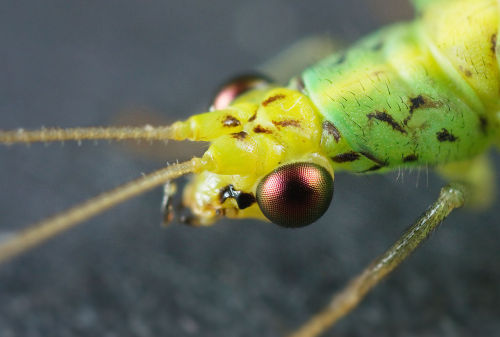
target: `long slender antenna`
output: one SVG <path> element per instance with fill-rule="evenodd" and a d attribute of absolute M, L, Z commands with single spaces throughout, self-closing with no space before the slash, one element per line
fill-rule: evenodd
<path fill-rule="evenodd" d="M 193 158 L 192 160 L 177 164 L 172 165 L 156 171 L 101 194 L 56 215 L 34 224 L 27 229 L 19 232 L 17 235 L 0 243 L 0 264 L 17 255 L 30 249 L 64 231 L 112 207 L 149 190 L 168 181 L 189 173 L 195 172 L 201 169 L 204 164 L 200 158 Z"/>
<path fill-rule="evenodd" d="M 128 139 L 143 140 L 157 140 L 176 139 L 176 131 L 178 131 L 178 124 L 174 124 L 169 126 L 157 126 L 155 127 L 148 125 L 141 127 L 103 127 L 71 128 L 66 129 L 56 128 L 44 128 L 37 130 L 32 130 L 28 131 L 21 129 L 6 131 L 0 131 L 0 143 L 10 144 L 15 143 L 23 143 L 46 142 L 73 140 L 124 140 Z"/>
<path fill-rule="evenodd" d="M 148 125 L 141 127 L 88 127 L 66 128 L 43 128 L 36 130 L 27 130 L 22 129 L 12 130 L 0 130 L 0 144 L 26 143 L 64 141 L 71 140 L 75 141 L 88 140 L 154 140 L 158 141 L 165 140 L 176 140 L 209 141 L 223 134 L 233 133 L 242 131 L 242 124 L 238 121 L 234 122 L 236 116 L 246 116 L 247 112 L 236 108 L 228 108 L 194 115 L 184 121 L 177 121 L 170 125 L 162 126 L 154 126 Z"/>

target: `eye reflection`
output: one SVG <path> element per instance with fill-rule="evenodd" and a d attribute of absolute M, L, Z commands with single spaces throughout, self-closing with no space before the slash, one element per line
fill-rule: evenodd
<path fill-rule="evenodd" d="M 333 179 L 329 172 L 324 168 L 316 164 L 303 162 L 285 165 L 270 173 L 262 179 L 257 188 L 257 201 L 261 210 L 269 220 L 278 225 L 286 227 L 301 227 L 311 224 L 322 216 L 328 208 L 333 196 Z"/>

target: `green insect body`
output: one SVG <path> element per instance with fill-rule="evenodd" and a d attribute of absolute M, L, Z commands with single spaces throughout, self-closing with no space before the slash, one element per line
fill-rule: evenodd
<path fill-rule="evenodd" d="M 330 56 L 292 80 L 288 88 L 270 86 L 256 89 L 239 96 L 228 105 L 207 114 L 196 115 L 176 125 L 176 139 L 206 140 L 212 144 L 202 157 L 208 168 L 195 176 L 184 192 L 184 205 L 192 210 L 201 225 L 211 224 L 221 217 L 266 219 L 292 227 L 307 225 L 315 221 L 295 221 L 295 206 L 283 207 L 276 211 L 276 217 L 262 211 L 261 203 L 272 204 L 282 199 L 260 199 L 262 182 L 273 181 L 269 191 L 284 189 L 280 179 L 288 175 L 281 168 L 294 163 L 307 163 L 327 170 L 334 180 L 334 171 L 345 170 L 360 173 L 383 172 L 403 167 L 432 166 L 448 179 L 474 185 L 470 204 L 484 207 L 492 201 L 493 189 L 491 169 L 480 155 L 498 139 L 500 126 L 498 113 L 500 89 L 496 39 L 498 32 L 498 3 L 493 0 L 443 0 L 432 2 L 418 1 L 419 17 L 412 22 L 387 27 L 362 40 L 347 50 Z M 327 208 L 323 208 L 314 215 L 316 220 Z M 238 202 L 241 195 L 247 196 L 246 203 Z M 234 192 L 227 193 L 229 185 Z M 297 192 L 301 199 L 305 193 Z"/>
<path fill-rule="evenodd" d="M 450 1 L 422 2 L 418 4 L 422 14 L 414 22 L 394 25 L 377 32 L 359 42 L 347 51 L 335 54 L 306 70 L 302 75 L 304 90 L 326 120 L 324 126 L 330 137 L 324 138 L 325 150 L 333 161 L 335 169 L 345 169 L 357 172 L 367 172 L 392 169 L 403 166 L 437 165 L 471 158 L 483 152 L 499 135 L 499 78 L 496 38 L 498 30 L 498 5 L 495 0 L 478 1 Z M 341 138 L 345 138 L 345 144 L 339 145 Z"/>

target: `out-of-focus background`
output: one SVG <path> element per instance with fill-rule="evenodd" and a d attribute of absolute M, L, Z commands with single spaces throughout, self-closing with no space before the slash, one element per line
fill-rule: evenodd
<path fill-rule="evenodd" d="M 0 336 L 278 336 L 293 329 L 326 303 L 331 295 L 378 254 L 385 250 L 437 195 L 441 181 L 426 170 L 379 176 L 337 175 L 334 201 L 326 216 L 312 226 L 298 230 L 286 230 L 254 221 L 223 221 L 210 228 L 192 228 L 177 224 L 160 229 L 160 189 L 128 202 L 0 267 Z M 263 0 L 249 1 L 58 1 L 4 1 L 0 16 L 0 128 L 37 128 L 41 126 L 87 126 L 115 124 L 132 119 L 139 123 L 175 120 L 205 110 L 216 87 L 227 78 L 253 68 L 300 38 L 325 33 L 349 43 L 383 25 L 412 17 L 411 7 L 403 0 L 306 1 Z M 342 321 L 328 336 L 496 336 L 500 331 L 500 229 L 496 204 L 488 212 L 476 213 L 461 210 L 452 215 L 438 232 L 388 280 L 378 287 L 354 313 Z M 131 147 L 103 141 L 64 144 L 0 147 L 0 232 L 4 235 L 165 164 L 194 149 L 169 143 L 165 148 L 162 161 L 134 153 Z"/>

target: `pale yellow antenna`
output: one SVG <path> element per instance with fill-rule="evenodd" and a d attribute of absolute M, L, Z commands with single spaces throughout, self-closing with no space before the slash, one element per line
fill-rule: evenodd
<path fill-rule="evenodd" d="M 170 180 L 174 179 L 186 174 L 199 171 L 204 165 L 201 159 L 197 158 L 193 158 L 192 160 L 169 166 L 138 178 L 114 189 L 103 193 L 54 216 L 32 225 L 27 229 L 20 232 L 0 243 L 0 264 L 11 258 L 36 246 L 60 233 L 114 206 L 143 193 Z M 0 136 L 2 142 L 6 139 L 9 132 L 2 132 Z"/>
<path fill-rule="evenodd" d="M 20 143 L 48 142 L 74 140 L 76 141 L 87 140 L 125 140 L 129 139 L 136 140 L 157 140 L 178 139 L 178 124 L 174 123 L 173 125 L 167 126 L 157 126 L 155 127 L 148 125 L 141 127 L 98 127 L 76 128 L 69 128 L 65 129 L 59 128 L 44 128 L 37 130 L 27 131 L 23 129 L 4 131 L 0 131 L 0 142 L 5 144 Z"/>

